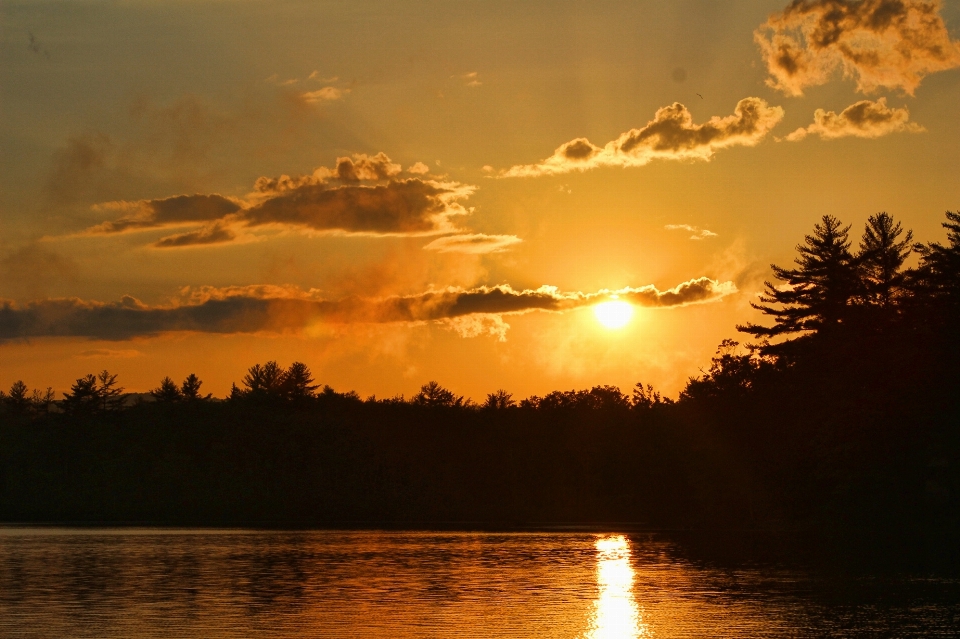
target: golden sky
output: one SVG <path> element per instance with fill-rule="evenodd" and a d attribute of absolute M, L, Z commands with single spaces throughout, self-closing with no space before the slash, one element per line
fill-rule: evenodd
<path fill-rule="evenodd" d="M 208 391 L 222 396 L 254 362 L 304 360 L 320 383 L 379 397 L 413 393 L 430 379 L 477 400 L 500 387 L 520 397 L 554 390 L 643 381 L 674 395 L 739 323 L 758 319 L 750 308 L 772 263 L 789 264 L 795 246 L 823 214 L 837 215 L 858 235 L 867 216 L 886 210 L 925 240 L 940 239 L 943 212 L 960 208 L 960 3 L 917 0 L 811 0 L 570 2 L 309 2 L 199 1 L 55 2 L 2 0 L 0 12 L 0 388 L 22 378 L 31 387 L 66 389 L 75 378 L 107 367 L 130 390 L 147 391 L 163 378 L 198 373 Z M 602 324 L 595 309 L 614 296 L 634 312 L 620 328 Z"/>

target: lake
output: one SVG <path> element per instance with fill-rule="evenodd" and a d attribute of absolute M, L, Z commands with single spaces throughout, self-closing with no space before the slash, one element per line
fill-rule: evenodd
<path fill-rule="evenodd" d="M 433 637 L 616 639 L 647 637 L 954 637 L 960 628 L 960 581 L 948 577 L 822 573 L 767 565 L 723 566 L 687 558 L 678 545 L 646 535 L 570 533 L 485 533 L 9 528 L 0 528 L 0 636 L 7 638 L 116 637 L 290 638 L 295 637 L 406 638 Z"/>

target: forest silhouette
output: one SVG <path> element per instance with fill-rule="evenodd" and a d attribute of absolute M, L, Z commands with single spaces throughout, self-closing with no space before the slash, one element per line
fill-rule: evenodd
<path fill-rule="evenodd" d="M 798 247 L 793 267 L 773 266 L 774 278 L 754 305 L 769 322 L 736 327 L 755 342 L 722 341 L 711 363 L 672 400 L 639 382 L 628 394 L 610 385 L 517 399 L 501 388 L 476 404 L 431 380 L 414 397 L 366 398 L 320 385 L 301 361 L 284 368 L 275 361 L 254 365 L 224 400 L 205 395 L 195 374 L 178 383 L 167 377 L 147 396 L 127 396 L 109 371 L 82 376 L 59 401 L 50 389 L 31 391 L 19 380 L 0 400 L 0 522 L 142 522 L 183 525 L 365 526 L 503 528 L 620 523 L 648 529 L 813 532 L 859 544 L 866 538 L 888 540 L 896 548 L 926 548 L 956 558 L 960 529 L 960 213 L 946 213 L 947 242 L 920 244 L 886 212 L 870 217 L 856 249 L 847 226 L 825 215 Z"/>

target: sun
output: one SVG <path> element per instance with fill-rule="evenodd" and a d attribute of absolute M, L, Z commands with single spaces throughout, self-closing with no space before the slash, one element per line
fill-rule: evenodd
<path fill-rule="evenodd" d="M 623 327 L 630 321 L 634 310 L 632 305 L 627 302 L 618 300 L 615 298 L 610 301 L 600 303 L 594 306 L 594 312 L 598 320 L 605 328 L 612 329 L 618 329 Z"/>

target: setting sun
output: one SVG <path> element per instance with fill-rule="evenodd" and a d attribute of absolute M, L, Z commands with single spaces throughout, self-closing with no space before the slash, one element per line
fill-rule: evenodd
<path fill-rule="evenodd" d="M 594 308 L 594 312 L 598 320 L 605 328 L 612 329 L 619 329 L 626 325 L 630 320 L 633 314 L 633 306 L 626 302 L 614 299 L 610 301 L 597 304 Z"/>

